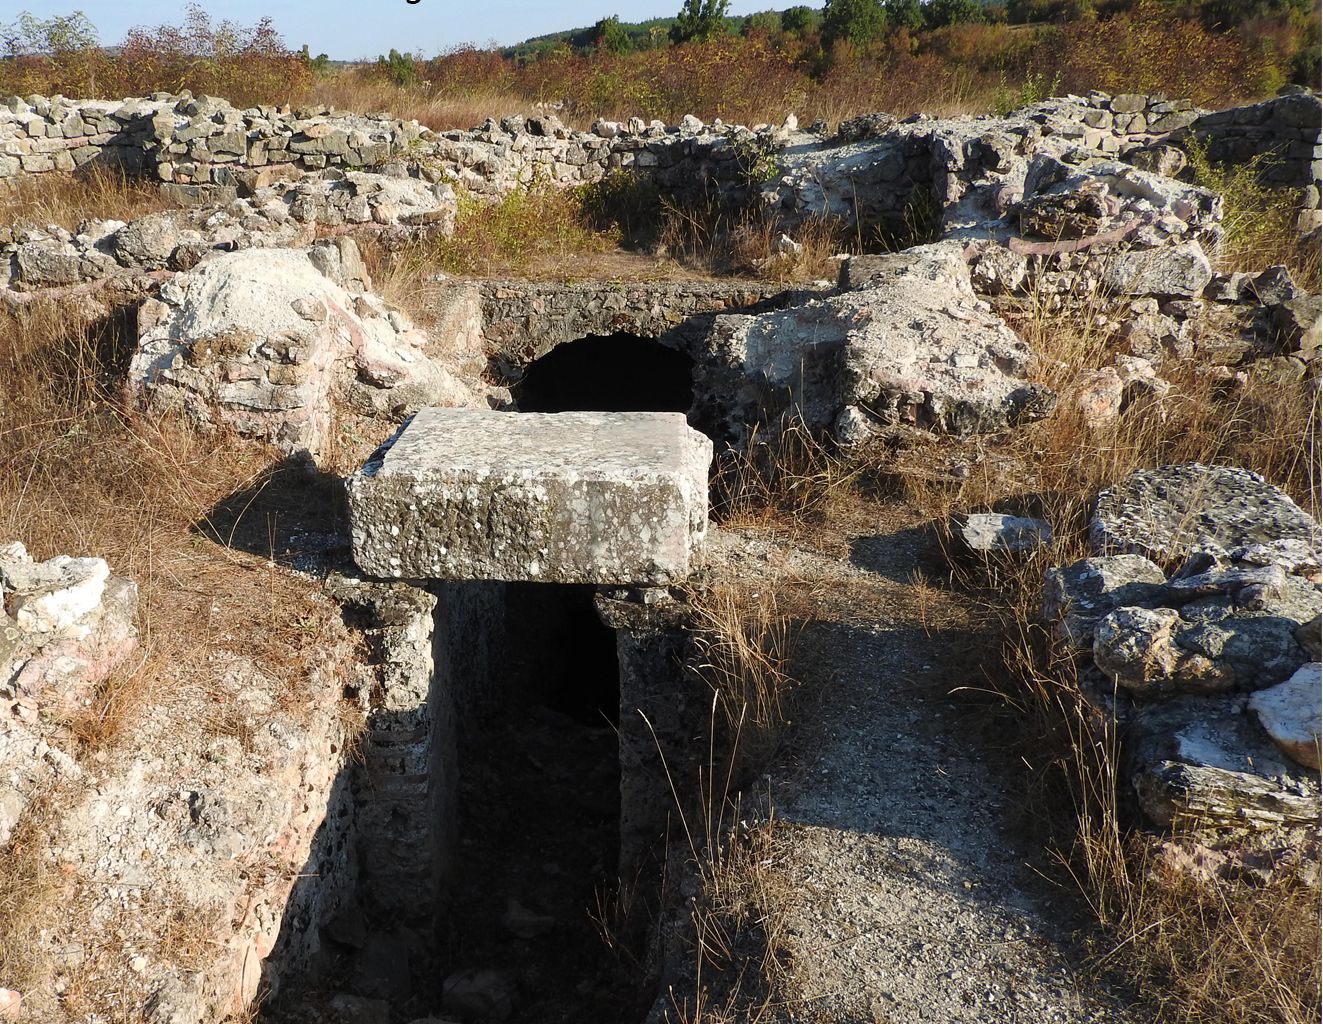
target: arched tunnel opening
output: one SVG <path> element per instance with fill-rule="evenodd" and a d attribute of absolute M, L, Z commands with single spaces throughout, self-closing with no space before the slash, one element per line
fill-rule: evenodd
<path fill-rule="evenodd" d="M 668 347 L 653 339 L 625 333 L 606 336 L 589 336 L 560 345 L 527 366 L 520 380 L 511 389 L 519 411 L 548 413 L 574 411 L 630 412 L 635 411 L 668 412 L 688 412 L 693 400 L 692 360 L 687 354 Z"/>

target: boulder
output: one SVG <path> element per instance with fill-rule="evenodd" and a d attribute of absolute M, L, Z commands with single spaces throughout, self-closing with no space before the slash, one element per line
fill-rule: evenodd
<path fill-rule="evenodd" d="M 1249 707 L 1256 715 L 1265 730 L 1283 753 L 1297 763 L 1318 771 L 1320 767 L 1320 719 L 1323 715 L 1323 664 L 1312 662 L 1303 666 L 1284 682 L 1256 693 L 1250 698 Z"/>
<path fill-rule="evenodd" d="M 0 692 L 32 711 L 47 707 L 65 712 L 79 706 L 94 687 L 110 675 L 136 647 L 137 585 L 111 574 L 104 559 L 61 556 L 37 563 L 19 542 L 0 547 Z"/>
<path fill-rule="evenodd" d="M 1095 629 L 1100 621 L 1114 609 L 1124 606 L 1142 606 L 1160 599 L 1166 576 L 1156 564 L 1139 555 L 1123 554 L 1084 559 L 1063 567 L 1054 567 L 1046 570 L 1044 586 L 1044 617 L 1058 637 L 1077 652 L 1092 651 Z"/>
<path fill-rule="evenodd" d="M 855 257 L 846 262 L 840 275 L 844 294 L 769 313 L 717 317 L 700 354 L 696 383 L 697 400 L 722 409 L 718 431 L 739 442 L 751 425 L 788 416 L 803 420 L 811 429 L 833 429 L 841 442 L 853 445 L 883 430 L 899 427 L 965 435 L 989 431 L 1045 415 L 1052 407 L 1051 392 L 1029 380 L 1035 361 L 1028 346 L 974 294 L 961 246 L 948 243 L 916 248 L 888 256 Z"/>
<path fill-rule="evenodd" d="M 225 423 L 244 434 L 268 441 L 288 453 L 306 452 L 319 459 L 329 450 L 336 410 L 398 421 L 423 405 L 486 405 L 487 390 L 465 384 L 428 355 L 429 339 L 400 311 L 360 288 L 367 276 L 353 241 L 343 237 L 299 250 L 251 249 L 217 255 L 162 287 L 159 300 L 149 300 L 139 317 L 140 339 L 129 370 L 129 387 L 143 403 L 158 411 L 180 410 L 201 424 Z"/>
<path fill-rule="evenodd" d="M 1100 492 L 1090 526 L 1090 545 L 1100 554 L 1135 552 L 1160 562 L 1181 559 L 1193 553 L 1206 553 L 1220 560 L 1262 565 L 1278 564 L 1289 572 L 1318 572 L 1321 537 L 1318 523 L 1281 491 L 1250 470 L 1191 463 L 1137 471 L 1115 487 Z"/>
<path fill-rule="evenodd" d="M 1179 607 L 1121 607 L 1105 616 L 1095 627 L 1094 663 L 1114 681 L 1141 696 L 1154 697 L 1175 691 L 1209 693 L 1233 689 L 1254 690 L 1282 682 L 1307 660 L 1308 654 L 1296 640 L 1297 629 L 1317 609 L 1318 591 L 1297 577 L 1284 582 L 1283 590 L 1257 607 L 1247 607 L 1224 595 L 1204 597 Z"/>
<path fill-rule="evenodd" d="M 176 215 L 167 213 L 148 214 L 131 222 L 118 230 L 110 239 L 110 249 L 116 260 L 123 266 L 150 269 L 163 269 L 169 265 L 171 256 L 183 239 L 183 232 Z"/>
<path fill-rule="evenodd" d="M 463 1015 L 481 1019 L 504 1020 L 510 1016 L 517 993 L 517 986 L 513 975 L 509 972 L 492 969 L 474 969 L 450 975 L 443 981 L 442 1005 L 445 1010 Z"/>
<path fill-rule="evenodd" d="M 1102 279 L 1103 286 L 1113 295 L 1154 296 L 1168 298 L 1192 298 L 1201 296 L 1212 280 L 1211 264 L 1197 240 L 1175 245 L 1117 253 L 1110 256 L 1105 266 Z"/>
<path fill-rule="evenodd" d="M 966 553 L 983 556 L 1000 555 L 1026 555 L 1049 546 L 1052 541 L 1052 530 L 1050 524 L 1040 519 L 988 513 L 973 513 L 956 516 L 953 521 L 951 533 Z"/>

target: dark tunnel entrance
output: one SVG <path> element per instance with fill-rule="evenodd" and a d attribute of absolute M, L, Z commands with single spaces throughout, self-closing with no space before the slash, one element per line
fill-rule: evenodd
<path fill-rule="evenodd" d="M 445 976 L 495 968 L 508 974 L 513 1017 L 527 1024 L 568 1024 L 585 1021 L 632 1024 L 643 1018 L 649 1001 L 640 994 L 639 980 L 604 943 L 594 917 L 615 891 L 620 843 L 619 669 L 615 632 L 600 620 L 594 602 L 595 587 L 532 583 L 506 583 L 502 672 L 497 705 L 481 722 L 460 723 L 460 835 L 454 899 L 445 936 Z M 446 1000 L 444 1009 L 462 1009 Z"/>
<path fill-rule="evenodd" d="M 693 396 L 692 359 L 684 353 L 664 346 L 656 340 L 623 333 L 606 336 L 590 336 L 558 346 L 526 367 L 523 377 L 511 389 L 519 411 L 548 413 L 574 411 L 632 412 L 689 412 Z"/>

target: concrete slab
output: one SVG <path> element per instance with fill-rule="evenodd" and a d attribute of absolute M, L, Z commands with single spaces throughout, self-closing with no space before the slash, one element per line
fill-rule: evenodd
<path fill-rule="evenodd" d="M 541 414 L 426 408 L 347 481 L 354 556 L 363 571 L 388 578 L 662 585 L 689 575 L 708 524 L 708 468 L 713 455 L 711 440 L 688 426 L 682 413 L 577 413 Z"/>

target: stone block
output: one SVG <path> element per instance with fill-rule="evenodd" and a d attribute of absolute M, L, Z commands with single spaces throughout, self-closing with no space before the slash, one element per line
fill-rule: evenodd
<path fill-rule="evenodd" d="M 660 585 L 683 579 L 691 572 L 707 526 L 707 476 L 713 445 L 675 413 L 603 413 L 517 414 L 490 410 L 424 409 L 347 481 L 355 559 L 367 573 L 394 578 Z"/>

